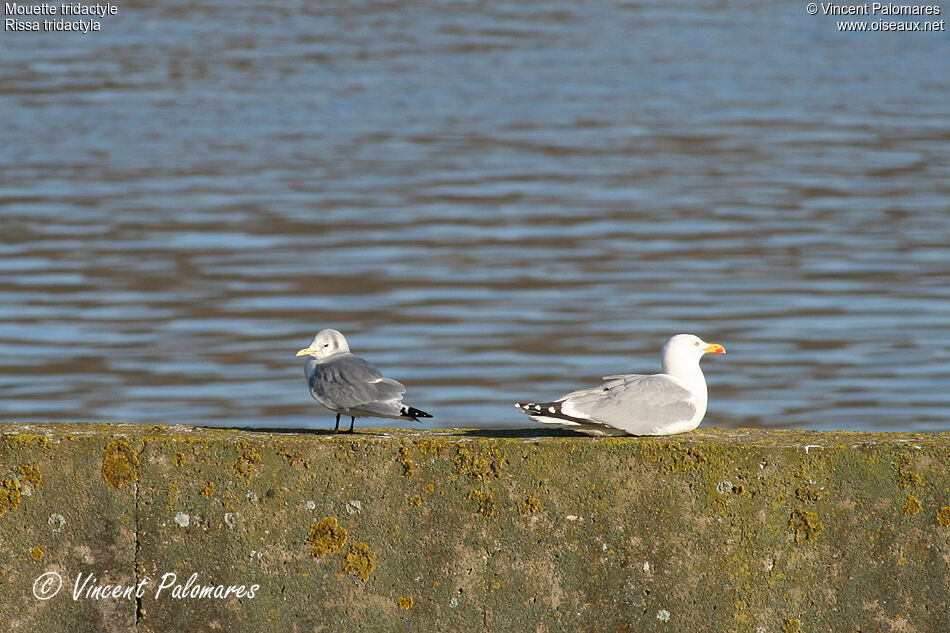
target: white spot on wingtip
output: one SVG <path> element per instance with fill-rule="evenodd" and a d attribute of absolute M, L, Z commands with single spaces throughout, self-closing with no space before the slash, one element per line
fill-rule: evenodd
<path fill-rule="evenodd" d="M 551 413 L 556 413 L 556 411 L 555 407 L 551 406 L 553 407 L 549 407 L 548 410 Z"/>

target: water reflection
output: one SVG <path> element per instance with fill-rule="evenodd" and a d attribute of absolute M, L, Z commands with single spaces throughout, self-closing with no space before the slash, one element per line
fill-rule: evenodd
<path fill-rule="evenodd" d="M 0 416 L 5 420 L 113 420 L 278 426 L 332 423 L 332 416 L 309 401 L 296 351 L 324 326 L 343 330 L 354 350 L 407 383 L 414 404 L 435 414 L 436 426 L 525 426 L 510 404 L 526 397 L 553 397 L 612 373 L 657 370 L 659 345 L 673 332 L 691 332 L 727 345 L 729 356 L 705 364 L 711 395 L 706 425 L 945 431 L 950 395 L 950 265 L 950 112 L 948 67 L 938 62 L 939 34 L 848 39 L 792 5 L 739 5 L 706 10 L 683 4 L 578 6 L 573 3 L 282 4 L 258 9 L 208 2 L 124 7 L 97 37 L 2 38 L 0 180 Z"/>

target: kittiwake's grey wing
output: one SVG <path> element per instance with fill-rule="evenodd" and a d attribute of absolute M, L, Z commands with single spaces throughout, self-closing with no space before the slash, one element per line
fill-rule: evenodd
<path fill-rule="evenodd" d="M 561 413 L 566 416 L 589 423 L 606 425 L 633 434 L 650 434 L 654 430 L 691 419 L 697 412 L 691 392 L 675 379 L 665 374 L 649 375 L 630 374 L 605 377 L 606 382 L 599 387 L 572 392 L 559 400 Z"/>
<path fill-rule="evenodd" d="M 314 398 L 329 408 L 337 410 L 356 410 L 385 415 L 399 414 L 402 396 L 405 392 L 405 387 L 397 381 L 383 377 L 380 371 L 373 365 L 360 357 L 346 353 L 322 363 L 312 359 L 307 362 L 308 383 Z"/>

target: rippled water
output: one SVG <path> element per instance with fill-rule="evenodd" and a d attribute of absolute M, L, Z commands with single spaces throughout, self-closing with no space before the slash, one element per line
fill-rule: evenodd
<path fill-rule="evenodd" d="M 612 373 L 659 370 L 658 349 L 669 334 L 688 331 L 725 345 L 729 353 L 703 362 L 712 394 L 705 425 L 950 431 L 950 70 L 945 33 L 838 34 L 832 20 L 808 16 L 797 3 L 660 4 L 551 2 L 277 3 L 252 7 L 202 0 L 186 3 L 124 3 L 98 35 L 3 33 L 0 41 L 0 420 L 98 420 L 255 426 L 331 425 L 333 416 L 309 400 L 296 351 L 324 326 L 343 330 L 353 349 L 408 385 L 408 404 L 433 412 L 436 426 L 531 426 L 510 404 L 526 397 L 553 397 Z"/>

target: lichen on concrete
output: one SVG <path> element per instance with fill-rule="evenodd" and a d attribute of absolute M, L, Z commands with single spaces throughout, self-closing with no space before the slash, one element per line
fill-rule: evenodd
<path fill-rule="evenodd" d="M 483 515 L 490 517 L 495 515 L 497 508 L 497 503 L 493 494 L 489 491 L 485 491 L 477 489 L 471 489 L 466 497 L 477 502 L 477 512 Z"/>
<path fill-rule="evenodd" d="M 526 495 L 522 501 L 517 505 L 521 514 L 528 515 L 533 514 L 539 511 L 541 504 L 539 498 L 532 495 Z"/>
<path fill-rule="evenodd" d="M 950 434 L 880 434 L 704 428 L 673 438 L 592 438 L 540 428 L 505 431 L 432 431 L 364 429 L 353 435 L 118 425 L 20 425 L 24 441 L 0 442 L 0 477 L 28 485 L 22 464 L 43 470 L 42 491 L 0 519 L 0 538 L 7 544 L 0 584 L 16 589 L 0 596 L 0 613 L 22 608 L 22 591 L 49 564 L 71 569 L 130 569 L 145 574 L 201 572 L 203 582 L 262 582 L 257 598 L 226 603 L 144 599 L 138 604 L 115 605 L 130 624 L 97 630 L 157 631 L 216 628 L 239 633 L 296 628 L 313 631 L 343 621 L 349 628 L 424 633 L 483 630 L 634 631 L 712 630 L 727 633 L 779 632 L 790 621 L 802 632 L 854 633 L 854 623 L 906 631 L 943 631 L 950 585 L 950 557 L 945 556 L 950 524 Z M 97 477 L 107 443 L 122 439 L 139 455 L 137 494 L 117 494 L 112 486 L 76 486 Z M 13 633 L 40 630 L 52 611 L 20 612 L 18 623 L 2 622 Z M 95 604 L 67 602 L 69 614 L 87 609 L 70 631 L 97 619 Z M 345 542 L 330 528 L 308 537 L 322 523 L 349 532 Z M 179 511 L 190 515 L 185 529 L 173 519 Z M 35 546 L 46 551 L 40 562 L 29 556 Z M 236 459 L 246 459 L 247 474 L 233 468 Z M 415 464 L 408 479 L 400 455 Z M 124 568 L 111 562 L 115 554 L 132 563 Z M 414 606 L 404 611 L 398 599 L 410 597 Z M 313 548 L 323 542 L 326 552 L 314 559 Z M 34 438 L 52 437 L 48 450 Z M 923 510 L 908 515 L 914 498 Z M 213 497 L 201 493 L 213 481 Z"/>
<path fill-rule="evenodd" d="M 11 510 L 15 509 L 20 505 L 21 495 L 19 482 L 14 479 L 7 479 L 0 482 L 0 516 L 2 516 Z"/>
<path fill-rule="evenodd" d="M 923 507 L 919 499 L 912 494 L 905 502 L 902 507 L 903 513 L 907 516 L 916 516 L 923 508 Z"/>
<path fill-rule="evenodd" d="M 311 460 L 303 454 L 302 450 L 292 449 L 286 446 L 282 445 L 277 448 L 277 454 L 284 457 L 294 468 L 298 469 L 309 470 L 311 467 Z"/>
<path fill-rule="evenodd" d="M 786 619 L 781 628 L 782 633 L 803 633 L 801 620 L 797 618 L 790 618 Z"/>
<path fill-rule="evenodd" d="M 922 479 L 921 475 L 917 472 L 908 467 L 913 464 L 913 458 L 907 454 L 901 454 L 896 457 L 892 463 L 892 467 L 898 474 L 898 485 L 901 487 L 913 487 L 918 485 Z"/>
<path fill-rule="evenodd" d="M 687 447 L 681 450 L 675 450 L 669 464 L 669 472 L 687 472 L 696 469 L 702 468 L 704 464 L 709 460 L 701 449 L 694 447 Z M 678 449 L 680 445 L 671 442 L 668 447 Z"/>
<path fill-rule="evenodd" d="M 796 498 L 806 503 L 819 501 L 822 497 L 822 491 L 818 488 L 812 485 L 806 485 L 796 489 Z"/>
<path fill-rule="evenodd" d="M 238 454 L 238 458 L 233 465 L 233 469 L 239 474 L 248 479 L 252 476 L 255 471 L 255 467 L 261 464 L 263 459 L 260 453 L 246 440 L 242 439 L 236 443 L 236 449 Z"/>
<path fill-rule="evenodd" d="M 456 473 L 470 477 L 477 480 L 486 480 L 490 478 L 500 478 L 506 459 L 498 447 L 493 444 L 484 445 L 478 441 L 470 443 L 458 443 L 453 460 L 455 467 Z"/>
<path fill-rule="evenodd" d="M 447 441 L 428 438 L 415 441 L 415 444 L 422 456 L 428 458 L 437 458 L 440 454 L 441 450 L 447 445 Z"/>
<path fill-rule="evenodd" d="M 26 482 L 30 486 L 33 491 L 37 490 L 42 482 L 43 477 L 41 471 L 37 468 L 28 464 L 24 464 L 19 467 L 17 471 L 18 478 L 21 483 Z"/>
<path fill-rule="evenodd" d="M 358 542 L 351 545 L 342 562 L 342 567 L 344 571 L 366 582 L 374 572 L 376 567 L 376 554 L 365 542 Z"/>
<path fill-rule="evenodd" d="M 307 539 L 311 546 L 311 554 L 315 557 L 320 557 L 329 554 L 340 552 L 346 542 L 348 537 L 348 533 L 346 529 L 338 525 L 338 520 L 334 517 L 325 517 L 321 522 L 310 525 L 310 533 Z"/>
<path fill-rule="evenodd" d="M 824 525 L 819 519 L 818 514 L 814 512 L 802 510 L 797 510 L 791 513 L 788 524 L 788 529 L 792 531 L 794 535 L 794 539 L 796 543 L 810 542 L 816 539 L 824 529 Z"/>
<path fill-rule="evenodd" d="M 416 463 L 412 460 L 410 451 L 407 445 L 404 444 L 399 447 L 396 461 L 403 467 L 403 476 L 410 478 L 416 473 L 418 468 Z"/>
<path fill-rule="evenodd" d="M 124 484 L 138 481 L 138 470 L 140 463 L 138 454 L 126 440 L 115 440 L 107 444 L 102 462 L 101 473 L 104 480 L 112 487 L 121 488 Z"/>

